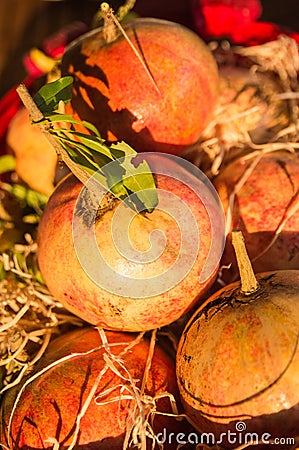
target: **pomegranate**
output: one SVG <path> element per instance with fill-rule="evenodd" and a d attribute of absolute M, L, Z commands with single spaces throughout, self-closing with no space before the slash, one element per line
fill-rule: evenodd
<path fill-rule="evenodd" d="M 238 272 L 231 240 L 231 229 L 239 229 L 243 232 L 249 255 L 255 272 L 269 271 L 283 269 L 299 269 L 299 222 L 298 199 L 299 177 L 299 163 L 297 154 L 286 151 L 277 151 L 269 153 L 260 153 L 257 157 L 247 158 L 240 158 L 230 163 L 213 181 L 226 211 L 232 214 L 230 227 L 222 260 L 223 265 L 232 264 L 230 270 L 223 272 L 224 280 L 228 282 L 236 279 Z"/>
<path fill-rule="evenodd" d="M 243 58 L 229 50 L 220 47 L 215 49 L 213 55 L 218 63 L 220 92 L 217 105 L 212 119 L 201 135 L 197 145 L 185 151 L 182 156 L 190 160 L 199 167 L 211 178 L 218 174 L 221 169 L 231 161 L 250 152 L 258 145 L 267 144 L 277 139 L 278 135 L 292 123 L 292 105 L 283 98 L 285 87 L 283 81 L 266 67 L 259 68 L 248 58 Z M 263 54 L 263 45 L 255 52 Z"/>
<path fill-rule="evenodd" d="M 170 402 L 176 399 L 179 404 L 174 365 L 157 343 L 150 360 L 150 341 L 134 334 L 106 332 L 104 336 L 91 326 L 66 333 L 52 341 L 45 354 L 30 374 L 18 385 L 7 392 L 2 403 L 1 443 L 15 449 L 33 448 L 37 449 L 49 448 L 58 443 L 64 448 L 107 449 L 118 450 L 123 447 L 124 440 L 128 439 L 127 445 L 131 448 L 138 443 L 144 448 L 145 441 L 152 444 L 156 434 L 164 429 L 181 431 L 189 427 L 187 423 L 159 413 L 175 414 Z M 149 370 L 145 370 L 147 361 L 151 361 Z M 165 445 L 168 450 L 177 447 Z M 152 439 L 146 438 L 152 434 Z"/>
<path fill-rule="evenodd" d="M 136 214 L 123 203 L 104 197 L 104 206 L 100 206 L 101 215 L 95 221 L 95 226 L 90 229 L 85 222 L 90 219 L 85 214 L 83 185 L 73 176 L 69 176 L 57 187 L 46 206 L 38 228 L 38 258 L 40 269 L 50 292 L 69 310 L 91 324 L 97 324 L 106 329 L 129 331 L 149 330 L 166 325 L 176 320 L 201 299 L 214 280 L 221 255 L 224 238 L 222 212 L 212 186 L 207 178 L 200 186 L 200 196 L 193 188 L 200 181 L 171 159 L 182 160 L 173 156 L 161 156 L 154 152 L 161 170 L 151 168 L 155 174 L 159 201 L 158 207 L 150 214 Z M 182 181 L 186 175 L 188 181 Z M 90 236 L 96 240 L 90 242 Z M 153 233 L 150 242 L 148 237 Z"/>
<path fill-rule="evenodd" d="M 32 188 L 49 196 L 54 191 L 54 181 L 57 162 L 57 154 L 41 131 L 30 123 L 29 114 L 25 107 L 19 110 L 11 121 L 7 133 L 6 140 L 9 150 L 14 153 L 16 160 L 16 171 L 20 178 Z"/>
<path fill-rule="evenodd" d="M 207 45 L 192 31 L 182 25 L 159 19 L 139 18 L 123 26 L 127 36 L 139 54 L 139 58 L 122 34 L 110 43 L 104 39 L 104 29 L 95 29 L 76 40 L 68 47 L 62 59 L 61 71 L 63 76 L 71 75 L 74 79 L 72 100 L 67 109 L 75 118 L 93 123 L 104 138 L 110 141 L 123 140 L 132 146 L 137 151 L 157 151 L 178 154 L 195 143 L 210 120 L 218 97 L 218 71 L 216 63 Z"/>
<path fill-rule="evenodd" d="M 241 271 L 241 281 L 229 285 L 211 296 L 206 303 L 195 312 L 185 328 L 180 340 L 177 355 L 177 379 L 185 412 L 196 429 L 212 439 L 208 443 L 217 444 L 217 448 L 239 448 L 243 445 L 258 444 L 261 449 L 265 444 L 278 443 L 277 439 L 289 438 L 281 448 L 291 448 L 299 434 L 299 381 L 298 377 L 299 363 L 298 335 L 299 323 L 299 271 L 291 270 L 262 273 L 255 278 L 246 254 L 239 251 L 238 259 Z"/>

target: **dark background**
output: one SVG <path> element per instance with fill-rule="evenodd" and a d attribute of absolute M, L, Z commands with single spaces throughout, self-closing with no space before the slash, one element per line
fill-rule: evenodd
<path fill-rule="evenodd" d="M 60 1 L 30 0 L 0 0 L 0 97 L 13 86 L 24 78 L 25 74 L 22 59 L 24 53 L 34 46 L 38 47 L 45 38 L 72 21 L 81 20 L 89 26 L 101 2 L 97 0 L 64 0 Z M 193 24 L 190 20 L 190 8 L 191 0 L 137 0 L 134 10 L 142 16 L 150 16 L 164 18 L 182 23 L 192 28 Z M 273 22 L 299 31 L 299 0 L 265 0 L 262 2 L 263 8 L 262 20 Z M 110 4 L 115 9 L 125 1 L 110 0 Z"/>
<path fill-rule="evenodd" d="M 299 31 L 299 0 L 266 0 L 262 2 L 263 8 L 263 12 L 262 19 L 280 24 L 281 25 L 289 26 L 291 28 Z"/>

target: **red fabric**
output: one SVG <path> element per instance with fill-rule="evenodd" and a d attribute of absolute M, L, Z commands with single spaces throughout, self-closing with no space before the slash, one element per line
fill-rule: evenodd
<path fill-rule="evenodd" d="M 4 154 L 6 149 L 5 148 L 5 139 L 8 125 L 12 119 L 19 109 L 21 104 L 21 101 L 15 87 L 6 93 L 6 95 L 0 100 L 0 154 Z M 32 83 L 35 79 L 34 75 L 29 75 L 23 82 L 28 89 Z"/>
<path fill-rule="evenodd" d="M 42 42 L 41 50 L 48 56 L 55 59 L 60 58 L 63 54 L 67 45 L 75 39 L 89 30 L 86 24 L 82 22 L 77 21 L 69 24 L 52 35 L 46 39 Z M 23 62 L 25 68 L 28 74 L 32 74 L 38 77 L 43 74 L 41 70 L 36 65 L 32 60 L 29 53 L 24 55 Z"/>
<path fill-rule="evenodd" d="M 279 26 L 272 23 L 264 22 L 254 22 L 245 26 L 241 29 L 236 29 L 232 32 L 231 37 L 234 44 L 242 45 L 247 46 L 257 45 L 271 41 L 277 39 L 280 34 L 282 34 L 283 31 Z"/>
<path fill-rule="evenodd" d="M 262 11 L 262 7 L 259 0 L 194 0 L 193 5 L 193 16 L 196 29 L 201 36 L 207 41 L 212 40 L 228 39 L 233 44 L 248 46 L 262 44 L 276 39 L 282 33 L 292 37 L 299 43 L 299 34 L 282 28 L 275 24 L 266 22 L 259 22 Z"/>
<path fill-rule="evenodd" d="M 233 32 L 249 25 L 260 17 L 262 10 L 259 0 L 194 0 L 194 15 L 195 23 L 201 35 L 206 38 L 230 38 Z"/>
<path fill-rule="evenodd" d="M 89 30 L 88 26 L 82 22 L 76 21 L 71 23 L 48 38 L 44 41 L 42 47 L 45 53 L 49 56 L 56 58 L 61 56 L 64 52 L 66 46 L 76 38 Z"/>

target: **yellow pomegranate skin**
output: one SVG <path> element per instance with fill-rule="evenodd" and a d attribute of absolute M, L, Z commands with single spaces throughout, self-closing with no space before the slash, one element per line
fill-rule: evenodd
<path fill-rule="evenodd" d="M 299 185 L 299 160 L 297 154 L 286 151 L 276 151 L 262 155 L 260 160 L 242 158 L 238 158 L 223 169 L 213 181 L 223 205 L 226 213 L 229 207 L 232 193 L 243 176 L 244 182 L 236 192 L 234 203 L 231 209 L 231 222 L 221 263 L 226 266 L 231 265 L 229 270 L 223 270 L 223 278 L 227 283 L 238 280 L 238 271 L 232 243 L 232 230 L 237 229 L 242 231 L 253 268 L 256 273 L 275 270 L 299 269 L 299 211 L 296 207 Z M 257 161 L 256 166 L 251 165 Z M 244 177 L 247 170 L 248 176 Z"/>
<path fill-rule="evenodd" d="M 211 296 L 193 315 L 185 327 L 180 340 L 177 353 L 177 378 L 184 409 L 189 419 L 199 432 L 212 433 L 220 448 L 238 448 L 242 444 L 246 444 L 244 437 L 260 439 L 259 448 L 268 448 L 265 442 L 275 438 L 292 437 L 298 436 L 299 428 L 299 381 L 298 377 L 299 361 L 298 339 L 299 319 L 299 270 L 282 270 L 275 272 L 267 272 L 256 275 L 260 287 L 254 294 L 245 296 L 240 289 L 240 281 L 230 284 Z M 290 440 L 288 445 L 277 446 L 282 449 L 292 448 Z"/>
<path fill-rule="evenodd" d="M 172 273 L 171 288 L 153 295 L 152 290 L 156 283 L 155 277 L 171 268 L 180 254 L 182 241 L 179 227 L 169 214 L 157 208 L 146 217 L 140 214 L 135 215 L 129 229 L 129 236 L 134 247 L 144 253 L 150 246 L 150 234 L 155 230 L 161 230 L 166 236 L 166 246 L 160 257 L 149 263 L 132 262 L 121 254 L 115 245 L 111 229 L 111 225 L 118 203 L 104 213 L 95 225 L 96 242 L 104 259 L 113 270 L 127 277 L 123 283 L 129 288 L 133 279 L 145 280 L 141 296 L 124 296 L 119 290 L 123 285 L 114 288 L 114 292 L 110 292 L 93 281 L 86 273 L 78 259 L 73 239 L 72 226 L 74 209 L 83 185 L 72 175 L 68 176 L 58 186 L 48 202 L 38 228 L 38 262 L 45 281 L 51 293 L 69 310 L 91 324 L 96 324 L 106 329 L 129 331 L 145 331 L 166 325 L 178 319 L 203 297 L 215 279 L 217 268 L 201 284 L 199 276 L 208 257 L 212 236 L 211 222 L 206 207 L 192 189 L 182 182 L 161 174 L 156 177 L 157 188 L 180 198 L 187 204 L 195 219 L 200 242 L 200 248 L 186 276 L 179 280 L 176 271 Z M 184 236 L 187 256 L 193 251 L 195 243 L 189 232 Z M 82 250 L 87 258 L 91 257 L 88 249 L 82 240 Z M 187 220 L 182 213 L 178 213 L 182 220 Z M 85 239 L 85 234 L 81 233 L 80 240 Z M 184 266 L 184 259 L 180 263 Z"/>
<path fill-rule="evenodd" d="M 22 107 L 16 114 L 10 123 L 7 132 L 6 140 L 8 151 L 14 154 L 16 161 L 16 172 L 20 178 L 32 188 L 49 196 L 54 191 L 54 182 L 57 164 L 57 156 L 55 151 L 41 131 L 37 126 L 32 125 L 30 121 L 30 115 L 26 108 Z"/>

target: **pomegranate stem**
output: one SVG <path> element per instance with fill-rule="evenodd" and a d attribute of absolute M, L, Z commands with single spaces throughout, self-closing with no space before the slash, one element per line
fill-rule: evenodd
<path fill-rule="evenodd" d="M 106 43 L 108 44 L 116 40 L 118 35 L 117 31 L 117 27 L 114 20 L 112 15 L 113 13 L 112 9 L 109 5 L 108 3 L 104 2 L 101 5 L 101 11 L 104 21 L 103 32 Z"/>
<path fill-rule="evenodd" d="M 232 230 L 232 242 L 235 252 L 241 280 L 241 290 L 243 294 L 247 296 L 252 294 L 257 291 L 258 287 L 258 283 L 253 270 L 246 248 L 244 240 L 244 236 L 240 230 Z"/>
<path fill-rule="evenodd" d="M 107 43 L 113 42 L 117 37 L 116 33 L 117 29 L 118 29 L 125 39 L 131 48 L 141 65 L 158 94 L 161 95 L 161 93 L 157 84 L 147 65 L 144 61 L 142 56 L 140 53 L 131 41 L 126 32 L 117 18 L 114 14 L 112 9 L 107 2 L 103 2 L 101 5 L 101 11 L 103 15 L 104 19 L 104 29 L 103 27 L 104 38 Z"/>

